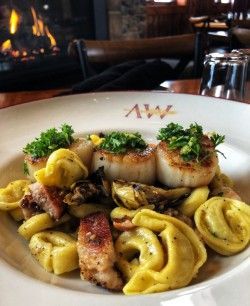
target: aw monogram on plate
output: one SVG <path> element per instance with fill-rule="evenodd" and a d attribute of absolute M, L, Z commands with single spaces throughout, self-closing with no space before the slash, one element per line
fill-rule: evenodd
<path fill-rule="evenodd" d="M 143 105 L 138 104 L 134 104 L 130 109 L 125 109 L 126 112 L 125 117 L 131 117 L 139 119 L 146 118 L 146 119 L 150 119 L 155 116 L 161 119 L 163 119 L 168 115 L 172 115 L 176 113 L 176 112 L 172 110 L 173 106 L 174 105 L 169 105 L 163 106 L 155 105 L 153 106 L 149 104 L 141 104 Z"/>

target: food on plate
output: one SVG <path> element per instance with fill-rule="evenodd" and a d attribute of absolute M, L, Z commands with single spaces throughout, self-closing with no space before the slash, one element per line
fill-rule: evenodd
<path fill-rule="evenodd" d="M 26 173 L 32 180 L 17 180 L 0 189 L 0 210 L 7 211 L 14 220 L 19 223 L 18 233 L 28 241 L 31 254 L 46 271 L 59 275 L 79 268 L 81 278 L 113 291 L 122 291 L 127 295 L 160 292 L 186 286 L 199 274 L 199 269 L 211 259 L 205 248 L 209 247 L 219 254 L 230 256 L 238 253 L 248 246 L 250 238 L 250 209 L 248 205 L 240 201 L 240 196 L 235 192 L 232 180 L 219 169 L 216 147 L 224 141 L 224 137 L 217 134 L 205 135 L 201 126 L 196 123 L 185 129 L 177 123 L 171 123 L 159 131 L 158 139 L 161 143 L 147 144 L 139 133 L 115 131 L 107 134 L 93 134 L 81 139 L 73 137 L 73 130 L 69 125 L 63 124 L 61 130 L 49 129 L 24 148 Z M 36 164 L 31 166 L 29 159 Z M 43 164 L 38 162 L 43 158 Z"/>
<path fill-rule="evenodd" d="M 120 180 L 115 180 L 112 184 L 112 195 L 113 199 L 118 206 L 124 206 L 130 209 L 136 209 L 142 206 L 150 205 L 165 206 L 170 206 L 175 204 L 178 200 L 187 196 L 191 192 L 190 188 L 185 187 L 181 188 L 170 189 L 166 190 L 162 188 L 147 185 L 133 182 L 128 182 Z"/>
<path fill-rule="evenodd" d="M 194 218 L 196 226 L 206 244 L 210 246 L 214 250 L 220 254 L 229 256 L 237 253 L 244 249 L 248 244 L 250 240 L 250 207 L 243 202 L 233 199 L 222 197 L 213 197 L 207 201 L 196 210 Z"/>
<path fill-rule="evenodd" d="M 157 139 L 162 141 L 157 145 L 156 155 L 157 177 L 160 182 L 168 186 L 175 187 L 183 186 L 194 187 L 204 186 L 209 184 L 214 176 L 218 165 L 218 160 L 215 148 L 224 141 L 224 137 L 214 133 L 211 137 L 203 134 L 203 130 L 201 126 L 197 124 L 191 124 L 189 128 L 185 129 L 177 123 L 170 123 L 164 128 L 160 129 Z"/>
<path fill-rule="evenodd" d="M 12 182 L 11 182 L 4 188 L 0 188 L 0 210 L 9 211 L 10 211 L 19 207 L 19 203 L 20 201 L 23 197 L 31 181 L 27 180 L 17 180 Z"/>
<path fill-rule="evenodd" d="M 41 183 L 47 186 L 54 186 L 60 188 L 66 187 L 70 187 L 73 183 L 79 179 L 88 177 L 88 170 L 86 166 L 82 162 L 77 154 L 72 151 L 68 149 L 58 149 L 51 154 L 47 160 L 46 167 L 39 170 L 34 173 L 34 176 L 37 182 Z"/>
<path fill-rule="evenodd" d="M 38 261 L 45 270 L 49 272 L 53 272 L 58 275 L 67 272 L 77 269 L 79 266 L 78 259 L 78 255 L 77 251 L 76 242 L 72 237 L 64 233 L 55 231 L 51 231 L 49 232 L 41 232 L 33 235 L 30 241 L 29 246 L 31 253 Z"/>
<path fill-rule="evenodd" d="M 64 148 L 69 149 L 77 154 L 84 164 L 88 167 L 91 165 L 91 161 L 94 147 L 92 142 L 84 138 L 75 138 L 71 135 L 73 135 L 74 131 L 70 125 L 64 124 L 61 126 L 61 130 L 54 128 L 49 129 L 41 133 L 39 137 L 38 137 L 30 143 L 27 144 L 23 150 L 24 154 L 24 169 L 26 173 L 30 179 L 35 180 L 34 175 L 35 172 L 45 167 L 47 160 L 51 153 L 59 149 Z"/>
<path fill-rule="evenodd" d="M 109 289 L 119 291 L 122 289 L 123 285 L 122 279 L 115 267 L 116 258 L 111 231 L 108 220 L 104 213 L 98 212 L 85 217 L 80 221 L 80 225 L 78 233 L 78 239 L 77 246 L 79 257 L 79 262 L 82 279 L 86 279 L 103 287 Z"/>
<path fill-rule="evenodd" d="M 202 186 L 204 187 L 198 187 L 193 189 L 190 195 L 185 199 L 183 201 L 179 207 L 179 211 L 183 213 L 185 215 L 189 217 L 192 217 L 194 214 L 197 208 L 207 200 L 209 195 L 209 188 L 206 186 Z"/>
<path fill-rule="evenodd" d="M 123 289 L 124 294 L 150 293 L 159 292 L 171 289 L 179 288 L 187 285 L 198 272 L 199 268 L 205 263 L 207 256 L 206 249 L 196 234 L 189 226 L 175 218 L 155 212 L 151 210 L 144 209 L 137 213 L 131 222 L 137 226 L 135 230 L 122 233 L 117 240 L 115 245 L 118 255 L 118 266 L 126 276 L 127 282 Z M 139 251 L 141 255 L 138 261 L 131 261 L 131 254 Z"/>
<path fill-rule="evenodd" d="M 105 174 L 109 181 L 112 181 L 116 179 L 120 179 L 148 184 L 154 184 L 156 176 L 155 155 L 155 145 L 147 144 L 139 133 L 117 132 L 112 132 L 109 134 L 105 135 L 99 145 L 94 150 L 92 164 L 92 171 L 96 171 L 100 167 L 104 167 Z"/>

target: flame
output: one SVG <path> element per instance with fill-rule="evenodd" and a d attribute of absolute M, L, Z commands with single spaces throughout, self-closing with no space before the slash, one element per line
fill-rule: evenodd
<path fill-rule="evenodd" d="M 55 47 L 57 43 L 55 39 L 49 30 L 48 26 L 44 24 L 43 19 L 36 12 L 34 8 L 35 7 L 31 7 L 31 12 L 33 19 L 32 32 L 34 36 L 47 36 L 50 42 L 50 47 Z M 29 53 L 25 50 L 13 50 L 11 40 L 9 39 L 5 41 L 0 46 L 0 52 L 9 52 L 12 56 L 17 58 L 21 56 L 23 58 L 27 57 Z M 12 9 L 9 22 L 9 30 L 10 34 L 14 35 L 17 31 L 21 20 L 20 16 L 15 9 Z M 43 53 L 46 51 L 42 48 L 37 52 Z"/>
<path fill-rule="evenodd" d="M 1 51 L 3 51 L 10 50 L 12 47 L 10 39 L 9 39 L 4 42 L 3 43 L 1 47 Z"/>
<path fill-rule="evenodd" d="M 36 12 L 34 8 L 32 7 L 31 6 L 31 11 L 33 18 L 34 24 L 32 27 L 32 31 L 34 35 L 39 36 L 43 36 L 47 35 L 48 39 L 49 38 L 51 46 L 52 47 L 56 46 L 56 41 L 55 39 L 50 32 L 47 26 L 45 26 L 43 21 L 41 17 L 40 16 L 38 17 Z"/>
<path fill-rule="evenodd" d="M 13 9 L 11 12 L 10 21 L 9 20 L 10 28 L 10 32 L 11 34 L 15 34 L 17 30 L 18 26 L 20 22 L 20 18 L 17 12 L 15 12 L 17 11 Z"/>

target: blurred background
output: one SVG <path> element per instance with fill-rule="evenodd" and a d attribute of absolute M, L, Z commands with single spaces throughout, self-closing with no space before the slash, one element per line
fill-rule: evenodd
<path fill-rule="evenodd" d="M 93 65 L 92 72 L 99 73 L 116 62 L 103 63 L 95 59 L 102 50 L 89 45 L 88 41 L 120 41 L 121 47 L 128 42 L 149 41 L 153 38 L 157 47 L 157 38 L 168 38 L 165 47 L 166 53 L 165 60 L 172 67 L 178 65 L 178 57 L 181 42 L 189 38 L 191 48 L 185 42 L 181 47 L 183 51 L 181 57 L 185 59 L 185 48 L 187 48 L 186 61 L 172 78 L 196 78 L 200 76 L 202 69 L 202 64 L 205 54 L 212 51 L 226 52 L 236 48 L 249 48 L 250 42 L 250 0 L 177 0 L 157 1 L 133 0 L 1 0 L 0 5 L 0 90 L 11 91 L 17 90 L 51 88 L 70 86 L 88 77 L 85 66 Z M 174 40 L 168 39 L 174 36 Z"/>

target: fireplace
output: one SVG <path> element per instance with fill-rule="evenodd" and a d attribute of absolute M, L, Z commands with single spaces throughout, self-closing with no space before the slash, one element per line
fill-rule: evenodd
<path fill-rule="evenodd" d="M 7 0 L 1 1 L 0 8 L 0 90 L 14 90 L 37 89 L 68 85 L 81 80 L 81 70 L 78 62 L 68 57 L 67 52 L 67 47 L 69 42 L 76 38 L 97 39 L 108 39 L 106 4 L 106 0 L 59 0 L 55 1 L 51 0 Z"/>

